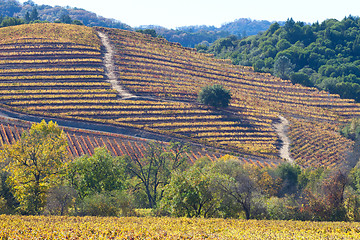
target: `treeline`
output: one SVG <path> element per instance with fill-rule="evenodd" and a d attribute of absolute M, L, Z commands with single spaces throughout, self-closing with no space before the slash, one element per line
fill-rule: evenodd
<path fill-rule="evenodd" d="M 329 91 L 331 93 L 338 94 L 344 98 L 354 99 L 360 103 L 360 21 L 359 17 L 349 16 L 340 21 L 333 19 L 326 20 L 321 23 L 317 22 L 310 25 L 303 22 L 296 22 L 292 19 L 288 19 L 283 27 L 276 23 L 272 24 L 264 33 L 242 39 L 238 39 L 235 35 L 220 39 L 208 47 L 205 45 L 198 45 L 197 50 L 214 54 L 220 58 L 230 58 L 234 64 L 238 64 L 248 66 L 253 66 L 256 71 L 273 73 L 277 76 L 284 78 L 289 79 L 294 83 L 299 83 L 308 86 L 314 86 L 320 89 Z"/>
<path fill-rule="evenodd" d="M 6 27 L 20 25 L 24 24 L 41 23 L 46 23 L 49 21 L 41 21 L 38 12 L 36 8 L 35 8 L 30 12 L 26 12 L 25 16 L 24 18 L 14 17 L 3 17 L 3 15 L 0 15 L 0 27 Z M 82 21 L 76 20 L 72 20 L 70 16 L 68 15 L 63 15 L 58 19 L 53 22 L 56 23 L 63 23 L 70 24 L 83 25 Z"/>
<path fill-rule="evenodd" d="M 159 26 L 148 25 L 150 26 L 144 26 L 136 29 L 136 31 L 148 30 L 152 30 L 156 32 L 156 35 L 160 36 L 171 42 L 176 42 L 180 44 L 185 47 L 193 47 L 200 43 L 208 45 L 213 42 L 220 38 L 227 37 L 230 33 L 226 31 L 221 30 L 213 26 L 198 26 L 182 27 L 175 29 L 169 29 Z"/>
<path fill-rule="evenodd" d="M 131 30 L 131 27 L 119 21 L 98 16 L 94 13 L 78 8 L 63 7 L 57 6 L 53 7 L 48 5 L 36 5 L 32 0 L 27 1 L 22 4 L 16 0 L 0 0 L 0 16 L 3 16 L 3 18 L 22 19 L 26 24 L 26 15 L 30 13 L 36 9 L 38 16 L 37 21 L 54 22 L 58 22 L 79 24 L 80 22 L 87 26 L 99 26 Z"/>
<path fill-rule="evenodd" d="M 213 217 L 257 219 L 286 219 L 332 221 L 360 221 L 360 166 L 347 171 L 336 169 L 303 169 L 293 164 L 284 164 L 274 168 L 261 168 L 250 165 L 243 164 L 235 158 L 227 155 L 213 162 L 206 158 L 198 159 L 194 164 L 190 164 L 186 154 L 190 147 L 188 144 L 176 143 L 165 145 L 158 143 L 150 143 L 144 155 L 114 157 L 105 149 L 97 149 L 91 157 L 87 155 L 74 159 L 70 159 L 67 152 L 67 142 L 64 134 L 53 122 L 43 122 L 33 125 L 29 131 L 24 133 L 20 140 L 12 145 L 4 145 L 0 154 L 1 183 L 0 188 L 0 213 L 33 215 L 44 214 L 61 215 L 128 216 L 148 214 L 159 216 Z"/>
<path fill-rule="evenodd" d="M 222 25 L 221 27 L 207 26 L 191 26 L 181 27 L 174 29 L 169 29 L 159 26 L 144 26 L 134 29 L 128 25 L 116 20 L 98 16 L 94 13 L 78 8 L 42 5 L 36 5 L 32 0 L 27 1 L 22 4 L 15 0 L 0 0 L 0 14 L 4 17 L 25 19 L 26 13 L 31 11 L 36 8 L 38 12 L 40 21 L 56 22 L 65 16 L 82 23 L 87 26 L 98 26 L 123 29 L 127 30 L 152 29 L 156 31 L 156 33 L 171 42 L 177 42 L 186 47 L 195 47 L 196 44 L 202 43 L 208 45 L 220 38 L 223 38 L 233 34 L 240 38 L 247 36 L 254 35 L 261 31 L 266 31 L 272 23 L 264 20 L 260 21 L 242 18 Z"/>
<path fill-rule="evenodd" d="M 224 24 L 220 27 L 210 26 L 191 26 L 181 27 L 174 29 L 169 29 L 159 26 L 144 26 L 139 29 L 151 29 L 155 30 L 157 34 L 163 37 L 167 40 L 171 42 L 176 42 L 180 43 L 183 47 L 194 47 L 199 44 L 207 46 L 214 42 L 218 39 L 227 37 L 232 34 L 238 38 L 244 38 L 247 36 L 255 35 L 268 29 L 272 23 L 268 21 L 264 20 L 259 21 L 249 19 L 241 18 L 232 22 Z M 279 22 L 280 26 L 284 24 L 283 22 Z"/>

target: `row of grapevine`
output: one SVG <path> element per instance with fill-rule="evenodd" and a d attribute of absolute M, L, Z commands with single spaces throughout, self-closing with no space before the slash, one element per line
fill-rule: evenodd
<path fill-rule="evenodd" d="M 347 154 L 352 151 L 352 146 L 353 142 L 341 136 L 338 132 L 337 127 L 332 124 L 322 123 L 320 124 L 309 121 L 296 119 L 291 119 L 292 123 L 289 136 L 292 142 L 291 153 L 296 162 L 305 167 L 318 167 L 322 166 L 327 167 L 339 166 L 345 164 L 348 156 Z"/>
<path fill-rule="evenodd" d="M 194 218 L 144 217 L 80 217 L 58 216 L 30 216 L 8 215 L 0 215 L 0 238 L 3 239 L 247 239 L 251 240 L 272 239 L 311 239 L 315 240 L 324 239 L 360 239 L 359 222 L 321 222 L 299 221 L 254 220 Z"/>
<path fill-rule="evenodd" d="M 146 154 L 146 150 L 148 146 L 148 140 L 119 134 L 115 134 L 70 128 L 63 128 L 63 129 L 68 140 L 68 153 L 74 157 L 78 157 L 85 154 L 90 155 L 94 154 L 94 149 L 100 147 L 104 147 L 115 156 L 120 156 L 127 155 L 131 157 L 143 158 Z M 31 127 L 31 123 L 26 121 L 15 121 L 0 117 L 0 147 L 3 147 L 7 144 L 11 144 L 20 139 L 23 132 Z M 185 153 L 191 163 L 202 157 L 207 157 L 213 161 L 224 155 L 224 153 L 212 151 L 208 149 L 200 149 L 193 146 L 189 153 Z M 261 158 L 242 156 L 237 158 L 245 163 L 252 164 L 262 167 L 273 167 L 281 162 L 265 161 Z"/>
<path fill-rule="evenodd" d="M 4 50 L 0 55 L 0 80 L 1 104 L 13 110 L 43 116 L 59 117 L 79 121 L 87 121 L 107 124 L 185 139 L 191 142 L 245 154 L 259 156 L 251 158 L 253 162 L 264 164 L 278 163 L 279 140 L 272 124 L 280 115 L 295 119 L 289 133 L 294 137 L 301 126 L 296 124 L 296 119 L 311 122 L 320 122 L 338 126 L 353 117 L 360 116 L 360 109 L 358 104 L 315 89 L 292 84 L 288 81 L 273 77 L 269 74 L 256 73 L 249 67 L 232 66 L 227 60 L 217 60 L 206 54 L 197 53 L 194 49 L 185 48 L 162 39 L 152 38 L 143 34 L 115 29 L 76 27 L 52 24 L 36 25 L 0 29 L 0 36 L 6 36 L 0 43 L 0 49 Z M 147 98 L 152 100 L 121 100 L 119 95 L 107 81 L 100 38 L 96 34 L 96 30 L 107 34 L 115 51 L 114 59 L 119 83 L 133 94 Z M 232 96 L 230 107 L 226 110 L 209 109 L 195 102 L 198 93 L 202 87 L 209 84 L 220 84 L 231 90 Z M 70 149 L 72 155 L 91 154 L 92 146 L 105 146 L 116 155 L 130 150 L 112 138 L 100 140 L 96 138 L 76 137 L 69 133 L 69 138 L 72 142 Z M 308 156 L 312 152 L 318 155 L 322 153 L 320 148 L 306 148 L 305 137 L 301 136 L 297 142 L 299 148 L 306 149 L 302 154 Z M 327 146 L 335 146 L 336 138 L 324 138 L 321 134 L 309 133 L 308 137 L 323 142 Z M 334 154 L 341 156 L 346 152 L 346 148 L 338 148 Z M 306 165 L 295 157 L 301 166 L 308 166 L 313 161 L 317 164 L 316 159 L 312 158 Z M 51 28 L 56 34 L 50 33 Z M 32 33 L 25 35 L 33 29 Z"/>
<path fill-rule="evenodd" d="M 257 73 L 250 68 L 234 66 L 223 60 L 218 60 L 190 49 L 139 33 L 113 29 L 96 28 L 108 35 L 116 51 L 115 61 L 120 84 L 137 95 L 152 96 L 179 101 L 188 100 L 195 101 L 198 93 L 203 86 L 210 84 L 220 84 L 231 90 L 232 98 L 230 105 L 230 110 L 242 124 L 227 129 L 207 127 L 196 121 L 194 128 L 189 127 L 183 128 L 187 123 L 191 126 L 195 122 L 188 119 L 182 121 L 175 118 L 166 118 L 172 123 L 155 123 L 164 128 L 173 126 L 174 132 L 183 133 L 187 130 L 193 133 L 193 137 L 202 137 L 209 142 L 215 141 L 219 144 L 228 147 L 235 144 L 240 150 L 258 154 L 261 150 L 268 153 L 276 151 L 276 144 L 277 140 L 272 127 L 272 121 L 276 119 L 279 114 L 292 119 L 289 133 L 293 141 L 294 150 L 292 152 L 297 162 L 303 167 L 323 165 L 327 166 L 341 164 L 351 148 L 352 142 L 341 138 L 343 145 L 338 145 L 339 138 L 326 137 L 329 132 L 322 130 L 299 134 L 304 126 L 297 124 L 297 119 L 307 122 L 310 130 L 316 122 L 338 126 L 354 117 L 360 117 L 360 106 L 352 100 L 339 99 L 339 96 L 315 89 L 291 84 L 291 82 L 274 77 L 269 74 Z M 255 125 L 259 126 L 259 131 L 244 130 L 244 122 L 250 125 Z M 322 142 L 322 146 L 310 146 L 316 142 Z M 309 160 L 305 161 L 301 160 L 301 156 Z M 297 148 L 301 148 L 302 152 L 297 152 Z M 127 118 L 121 118 L 122 122 Z M 207 131 L 201 131 L 206 127 Z"/>
<path fill-rule="evenodd" d="M 16 45 L 30 43 L 30 44 L 37 43 L 57 43 L 61 48 L 61 43 L 75 43 L 80 45 L 84 45 L 92 47 L 100 51 L 101 41 L 97 37 L 95 33 L 94 29 L 87 27 L 74 25 L 64 24 L 58 24 L 44 23 L 42 24 L 21 25 L 8 28 L 0 28 L 0 44 L 14 44 L 16 49 Z M 25 49 L 22 46 L 21 49 Z"/>
<path fill-rule="evenodd" d="M 259 122 L 259 124 L 249 124 L 251 116 L 247 117 L 247 121 L 241 122 L 226 115 L 226 114 L 203 108 L 195 104 L 177 102 L 155 101 L 139 101 L 119 100 L 116 91 L 110 89 L 110 85 L 98 85 L 105 83 L 106 77 L 101 64 L 97 64 L 93 61 L 63 62 L 59 60 L 80 59 L 94 59 L 102 54 L 92 44 L 74 46 L 69 39 L 68 43 L 64 43 L 61 37 L 61 43 L 51 42 L 32 43 L 28 42 L 21 44 L 26 47 L 22 49 L 15 48 L 16 44 L 0 44 L 0 48 L 7 50 L 0 54 L 0 63 L 12 60 L 23 61 L 34 60 L 25 66 L 21 65 L 12 65 L 0 71 L 0 91 L 1 95 L 0 101 L 14 110 L 40 115 L 110 124 L 125 127 L 130 127 L 172 136 L 188 139 L 192 141 L 222 148 L 231 149 L 235 151 L 254 154 L 273 158 L 276 154 L 276 136 L 269 122 Z M 53 66 L 45 62 L 35 62 L 45 59 L 51 61 L 59 61 Z M 165 126 L 170 120 L 181 124 L 177 126 Z M 88 148 L 84 146 L 80 152 L 84 151 Z M 112 142 L 110 149 L 117 144 Z M 203 65 L 200 60 L 197 65 Z M 227 124 L 226 129 L 222 124 Z M 181 126 L 182 122 L 187 124 Z M 43 27 L 50 27 L 50 24 Z M 185 63 L 184 58 L 181 63 Z"/>
<path fill-rule="evenodd" d="M 49 106 L 52 102 L 69 100 L 79 102 L 87 100 L 101 102 L 105 100 L 114 100 L 118 99 L 117 91 L 113 90 L 110 83 L 105 82 L 105 72 L 102 60 L 101 41 L 97 36 L 95 30 L 91 28 L 59 24 L 33 24 L 35 25 L 19 26 L 0 29 L 0 35 L 3 39 L 0 43 L 0 67 L 0 103 L 13 110 L 27 113 L 47 115 L 56 114 L 56 110 L 48 109 L 41 111 L 28 108 L 34 105 L 42 105 Z M 30 100 L 33 105 L 28 104 Z"/>
<path fill-rule="evenodd" d="M 165 43 L 161 40 L 156 39 L 136 33 L 112 29 L 111 30 L 101 28 L 100 30 L 107 32 L 118 51 L 117 56 L 117 63 L 121 83 L 133 91 L 139 94 L 143 93 L 147 94 L 151 93 L 158 96 L 170 95 L 176 92 L 195 96 L 201 87 L 210 82 L 222 84 L 236 90 L 235 99 L 243 100 L 243 98 L 261 99 L 269 103 L 280 105 L 278 111 L 285 111 L 289 113 L 293 113 L 293 109 L 287 111 L 287 105 L 302 105 L 314 107 L 307 112 L 310 113 L 320 108 L 332 109 L 334 107 L 344 107 L 351 108 L 354 115 L 360 116 L 360 111 L 357 104 L 350 100 L 341 100 L 338 95 L 331 95 L 325 92 L 320 92 L 314 88 L 308 88 L 292 84 L 288 81 L 279 79 L 267 74 L 255 73 L 248 69 L 241 71 L 235 66 L 232 66 L 219 60 L 212 59 L 205 55 L 199 54 L 194 52 L 170 43 Z M 320 120 L 322 116 L 317 116 Z"/>

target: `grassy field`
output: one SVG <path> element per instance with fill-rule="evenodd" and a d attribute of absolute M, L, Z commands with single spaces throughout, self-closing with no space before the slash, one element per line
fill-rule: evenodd
<path fill-rule="evenodd" d="M 338 222 L 311 222 L 289 221 L 245 220 L 203 219 L 175 218 L 131 217 L 126 218 L 94 217 L 26 216 L 14 216 L 0 215 L 0 239 L 360 239 L 360 223 Z"/>

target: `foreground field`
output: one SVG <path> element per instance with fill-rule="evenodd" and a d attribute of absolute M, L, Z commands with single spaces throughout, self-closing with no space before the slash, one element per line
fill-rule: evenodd
<path fill-rule="evenodd" d="M 73 217 L 61 217 L 57 216 L 47 217 L 42 216 L 36 217 L 30 216 L 12 216 L 0 215 L 0 239 L 360 239 L 360 223 L 326 222 L 277 221 L 241 220 L 205 219 L 171 218 L 138 218 L 134 217 L 126 218 Z"/>

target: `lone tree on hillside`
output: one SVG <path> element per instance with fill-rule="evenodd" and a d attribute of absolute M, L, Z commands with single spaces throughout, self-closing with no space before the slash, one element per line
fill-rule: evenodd
<path fill-rule="evenodd" d="M 203 104 L 211 106 L 217 108 L 221 107 L 226 108 L 229 104 L 231 97 L 230 91 L 225 89 L 220 85 L 217 84 L 213 85 L 204 86 L 198 95 L 198 101 Z"/>

